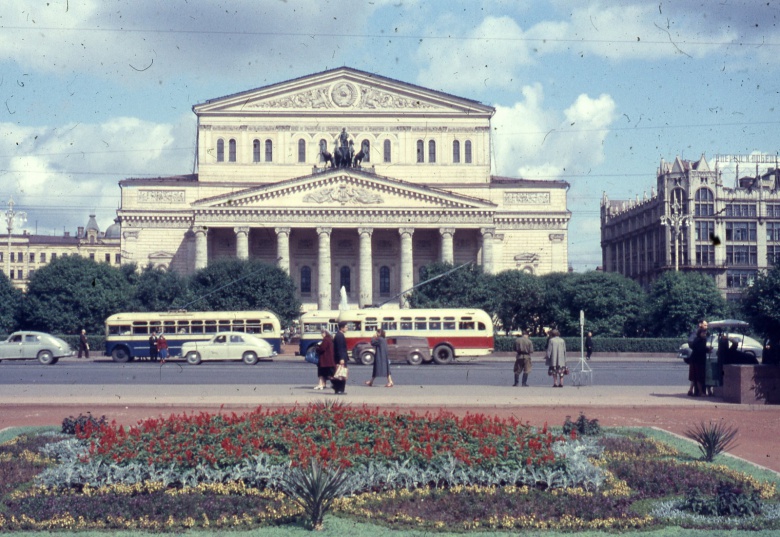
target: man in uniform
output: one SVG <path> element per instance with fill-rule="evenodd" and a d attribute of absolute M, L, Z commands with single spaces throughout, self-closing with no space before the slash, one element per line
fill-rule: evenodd
<path fill-rule="evenodd" d="M 527 330 L 515 334 L 517 337 L 515 341 L 516 360 L 514 367 L 514 382 L 513 386 L 518 386 L 520 378 L 520 374 L 522 371 L 522 387 L 528 387 L 527 378 L 532 369 L 532 364 L 531 357 L 533 350 L 533 344 L 529 339 Z"/>

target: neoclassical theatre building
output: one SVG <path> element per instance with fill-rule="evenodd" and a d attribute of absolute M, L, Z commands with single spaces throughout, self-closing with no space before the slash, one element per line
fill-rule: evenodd
<path fill-rule="evenodd" d="M 517 268 L 536 274 L 567 270 L 567 227 L 571 215 L 567 208 L 567 183 L 491 176 L 490 120 L 495 110 L 481 103 L 350 68 L 344 67 L 215 99 L 193 106 L 197 119 L 197 174 L 168 177 L 121 180 L 121 248 L 124 262 L 160 266 L 188 274 L 221 257 L 252 258 L 275 264 L 292 275 L 305 309 L 336 309 L 343 286 L 352 307 L 383 303 L 404 304 L 403 293 L 419 282 L 420 268 L 435 261 L 480 263 L 488 273 Z"/>

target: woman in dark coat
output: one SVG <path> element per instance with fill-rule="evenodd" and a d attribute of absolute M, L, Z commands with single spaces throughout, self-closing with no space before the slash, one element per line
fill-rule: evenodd
<path fill-rule="evenodd" d="M 375 359 L 374 359 L 372 376 L 371 380 L 364 383 L 368 386 L 373 386 L 374 380 L 378 377 L 387 377 L 387 383 L 384 387 L 393 387 L 393 383 L 389 369 L 389 355 L 385 331 L 381 328 L 377 329 L 375 337 L 372 338 L 371 343 L 375 350 Z"/>
<path fill-rule="evenodd" d="M 313 388 L 316 390 L 323 390 L 326 386 L 326 380 L 334 374 L 336 366 L 334 354 L 333 338 L 327 330 L 323 329 L 321 333 L 323 338 L 316 350 L 319 357 L 318 370 L 319 384 Z"/>
<path fill-rule="evenodd" d="M 707 342 L 707 328 L 699 328 L 694 339 L 689 345 L 692 351 L 689 367 L 689 380 L 692 384 L 691 390 L 689 390 L 688 395 L 695 396 L 700 396 L 705 395 L 705 384 L 707 355 L 708 351 Z"/>

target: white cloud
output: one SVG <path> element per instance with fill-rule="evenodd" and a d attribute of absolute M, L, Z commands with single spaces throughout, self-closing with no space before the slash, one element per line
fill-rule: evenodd
<path fill-rule="evenodd" d="M 498 106 L 492 122 L 496 174 L 534 178 L 555 178 L 563 175 L 585 171 L 604 160 L 603 143 L 615 118 L 615 102 L 607 93 L 595 98 L 582 94 L 564 112 L 545 108 L 542 84 L 524 87 L 522 91 L 523 99 L 510 107 Z"/>

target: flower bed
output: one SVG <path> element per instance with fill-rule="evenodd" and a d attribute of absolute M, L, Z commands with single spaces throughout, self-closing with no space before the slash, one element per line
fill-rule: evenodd
<path fill-rule="evenodd" d="M 687 459 L 666 445 L 637 434 L 604 434 L 595 439 L 576 438 L 576 431 L 565 437 L 544 428 L 538 430 L 516 420 L 503 420 L 474 415 L 458 418 L 446 413 L 417 415 L 342 406 L 315 405 L 276 411 L 257 410 L 246 415 L 197 414 L 147 420 L 129 428 L 88 420 L 76 429 L 76 438 L 57 435 L 20 437 L 0 447 L 0 530 L 105 529 L 131 528 L 166 531 L 194 528 L 247 528 L 292 523 L 303 511 L 281 492 L 284 477 L 313 458 L 349 474 L 342 497 L 332 506 L 335 515 L 400 528 L 461 531 L 475 529 L 629 530 L 680 522 L 679 499 L 695 487 L 704 497 L 722 489 L 739 490 L 768 503 L 763 515 L 740 520 L 724 519 L 716 523 L 699 516 L 685 519 L 684 526 L 780 529 L 776 490 L 771 486 L 728 468 Z"/>

